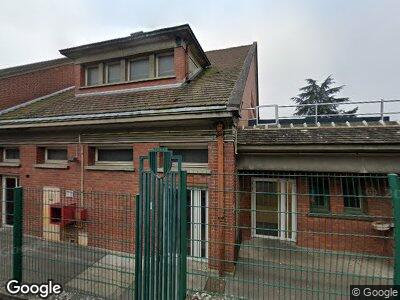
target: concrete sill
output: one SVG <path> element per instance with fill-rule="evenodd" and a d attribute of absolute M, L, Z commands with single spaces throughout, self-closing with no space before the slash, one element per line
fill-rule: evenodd
<path fill-rule="evenodd" d="M 79 87 L 79 90 L 85 90 L 95 88 L 104 87 L 115 86 L 133 83 L 139 83 L 143 82 L 156 81 L 166 79 L 174 79 L 177 77 L 174 75 L 169 75 L 171 76 L 166 76 L 152 77 L 134 80 L 130 80 L 117 82 L 113 83 L 104 83 L 95 85 L 87 86 L 83 86 Z"/>
<path fill-rule="evenodd" d="M 18 162 L 0 162 L 0 167 L 19 167 L 22 165 Z"/>
<path fill-rule="evenodd" d="M 70 167 L 66 164 L 49 163 L 45 163 L 43 164 L 35 164 L 34 166 L 35 168 L 50 169 L 67 169 Z"/>
<path fill-rule="evenodd" d="M 133 166 L 129 166 L 111 165 L 104 166 L 98 165 L 94 165 L 90 166 L 86 166 L 85 168 L 86 170 L 103 171 L 117 171 L 132 172 L 134 171 L 134 167 Z"/>
<path fill-rule="evenodd" d="M 336 214 L 326 213 L 318 213 L 312 212 L 307 214 L 310 217 L 326 218 L 341 219 L 349 220 L 368 221 L 373 221 L 377 219 L 373 217 L 368 215 L 362 214 L 353 214 L 351 215 L 347 213 Z"/>
<path fill-rule="evenodd" d="M 207 168 L 191 167 L 187 167 L 183 166 L 182 169 L 183 170 L 185 171 L 189 174 L 203 174 L 207 175 L 211 174 L 211 171 Z M 177 171 L 177 168 L 173 167 L 172 170 L 173 171 Z M 162 172 L 162 168 L 158 168 L 158 172 Z"/>

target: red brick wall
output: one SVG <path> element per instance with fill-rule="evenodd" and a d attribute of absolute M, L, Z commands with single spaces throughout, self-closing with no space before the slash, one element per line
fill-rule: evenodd
<path fill-rule="evenodd" d="M 139 143 L 131 145 L 133 146 L 135 172 L 88 170 L 83 170 L 84 180 L 84 199 L 82 208 L 86 208 L 88 215 L 88 222 L 82 227 L 88 234 L 88 242 L 89 246 L 103 247 L 112 250 L 130 252 L 134 252 L 134 238 L 135 206 L 134 197 L 138 192 L 138 172 L 140 156 L 148 155 L 148 151 L 160 145 L 157 143 Z M 44 148 L 33 145 L 20 145 L 20 156 L 21 168 L 0 167 L 0 175 L 18 175 L 25 192 L 24 224 L 26 233 L 42 237 L 43 229 L 43 187 L 54 187 L 61 188 L 61 202 L 66 202 L 65 189 L 79 191 L 81 187 L 81 178 L 80 147 L 76 144 L 69 144 L 68 149 L 68 157 L 77 157 L 78 161 L 68 163 L 68 169 L 44 169 L 35 167 L 35 163 L 43 163 L 42 157 Z M 188 186 L 202 186 L 207 185 L 210 190 L 214 185 L 215 177 L 212 175 L 188 174 Z M 209 166 L 211 170 L 215 169 L 215 142 L 209 142 Z M 90 146 L 84 145 L 84 166 L 91 165 L 93 161 L 89 154 Z M 233 153 L 233 144 L 226 146 L 225 155 L 225 164 L 232 165 L 233 158 L 226 156 Z M 226 232 L 226 241 L 232 244 L 234 233 L 231 229 Z M 233 204 L 233 194 L 226 194 L 225 201 L 230 208 Z M 209 222 L 213 222 L 213 211 L 209 209 Z M 233 248 L 227 248 L 228 256 L 232 258 Z M 213 253 L 213 243 L 209 244 L 209 253 Z M 76 195 L 75 200 L 80 207 L 78 194 Z M 214 197 L 210 196 L 209 200 L 212 206 Z M 228 214 L 228 219 L 232 221 L 232 216 Z M 212 229 L 208 236 L 213 236 Z M 230 183 L 228 177 L 226 184 Z M 2 203 L 0 200 L 0 211 Z M 228 166 L 227 171 L 231 172 Z"/>
<path fill-rule="evenodd" d="M 391 223 L 392 209 L 391 199 L 386 195 L 382 195 L 382 191 L 387 189 L 383 187 L 376 198 L 372 197 L 364 198 L 367 202 L 367 214 L 370 218 L 361 219 L 363 218 L 347 217 L 344 214 L 344 203 L 339 179 L 330 179 L 330 207 L 331 213 L 338 216 L 326 217 L 319 215 L 310 215 L 310 199 L 306 177 L 302 177 L 297 179 L 296 183 L 297 187 L 297 245 L 301 247 L 325 249 L 339 251 L 346 251 L 368 253 L 382 255 L 392 255 L 392 232 L 385 235 L 374 230 L 371 225 L 371 221 L 383 220 Z M 240 214 L 241 238 L 245 240 L 251 239 L 251 176 L 244 176 L 240 178 L 241 186 L 240 207 L 242 211 Z M 368 190 L 368 179 L 367 184 L 366 190 Z"/>
<path fill-rule="evenodd" d="M 72 64 L 65 65 L 49 68 L 19 75 L 15 75 L 10 77 L 0 78 L 0 110 L 14 106 L 42 96 L 55 92 L 74 85 L 73 68 Z"/>
<path fill-rule="evenodd" d="M 298 225 L 297 244 L 302 247 L 319 248 L 333 250 L 367 253 L 382 255 L 392 255 L 392 233 L 386 234 L 378 232 L 372 228 L 371 222 L 378 220 L 383 220 L 391 223 L 392 211 L 392 204 L 388 195 L 379 195 L 375 198 L 372 197 L 364 198 L 367 206 L 366 213 L 372 219 L 357 219 L 357 217 L 345 217 L 344 212 L 344 202 L 341 188 L 340 181 L 335 179 L 330 179 L 330 193 L 337 196 L 330 196 L 330 207 L 332 214 L 339 215 L 336 217 L 323 217 L 310 215 L 310 201 L 308 187 L 304 179 L 297 179 L 297 185 L 298 193 L 304 195 L 299 195 L 297 199 L 298 219 Z"/>
<path fill-rule="evenodd" d="M 240 240 L 249 240 L 251 237 L 251 193 L 252 189 L 251 182 L 252 177 L 245 175 L 246 176 L 241 176 L 240 181 L 240 191 L 244 191 L 240 193 L 240 207 L 241 211 L 239 215 L 239 223 L 241 227 L 240 232 Z"/>
<path fill-rule="evenodd" d="M 232 272 L 234 269 L 236 235 L 236 213 L 235 209 L 236 205 L 236 193 L 234 187 L 236 183 L 236 168 L 234 148 L 233 142 L 224 142 L 224 165 L 223 167 L 224 171 L 222 175 L 224 186 L 222 190 L 218 187 L 219 174 L 218 167 L 218 155 L 217 142 L 209 143 L 209 167 L 212 173 L 209 183 L 209 264 L 211 268 L 217 269 L 221 272 Z M 222 194 L 222 204 L 221 201 L 220 195 Z"/>

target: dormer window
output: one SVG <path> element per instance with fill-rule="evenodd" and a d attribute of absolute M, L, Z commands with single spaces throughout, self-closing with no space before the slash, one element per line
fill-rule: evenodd
<path fill-rule="evenodd" d="M 146 57 L 144 58 L 140 58 L 133 60 L 130 61 L 129 68 L 129 80 L 139 80 L 149 78 L 149 59 L 150 58 Z"/>
<path fill-rule="evenodd" d="M 107 63 L 106 66 L 106 78 L 107 82 L 105 83 L 116 83 L 121 81 L 121 64 L 118 60 L 118 62 Z"/>
<path fill-rule="evenodd" d="M 157 77 L 164 77 L 173 76 L 175 75 L 174 64 L 174 57 L 173 53 L 163 53 L 157 55 L 156 66 L 156 71 Z"/>
<path fill-rule="evenodd" d="M 86 84 L 87 86 L 91 86 L 99 84 L 99 67 L 97 66 L 90 66 L 86 68 Z"/>
<path fill-rule="evenodd" d="M 123 57 L 118 60 L 100 61 L 96 63 L 91 63 L 85 66 L 85 86 L 87 87 L 107 85 L 140 81 L 155 80 L 153 79 L 173 78 L 175 75 L 175 69 L 174 52 L 167 51 L 169 52 L 155 53 L 151 53 L 147 55 L 143 55 L 130 57 Z"/>

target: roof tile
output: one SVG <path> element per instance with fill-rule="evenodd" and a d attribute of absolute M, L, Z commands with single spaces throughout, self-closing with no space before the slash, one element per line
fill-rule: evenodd
<path fill-rule="evenodd" d="M 292 128 L 270 129 L 242 129 L 238 130 L 238 144 L 245 145 L 284 145 L 307 144 L 377 144 L 381 143 L 400 144 L 400 125 L 393 125 L 391 126 L 375 126 L 367 127 L 363 126 L 355 127 L 331 127 L 309 128 Z"/>
<path fill-rule="evenodd" d="M 248 45 L 231 48 L 206 52 L 207 56 L 211 62 L 211 67 L 207 68 L 197 77 L 192 81 L 179 87 L 153 90 L 125 92 L 121 93 L 92 94 L 75 96 L 73 89 L 39 101 L 7 113 L 0 115 L 0 120 L 4 120 L 34 118 L 103 113 L 108 112 L 124 112 L 141 110 L 186 107 L 220 105 L 226 105 L 230 97 L 232 91 L 237 81 L 247 55 L 252 46 Z"/>

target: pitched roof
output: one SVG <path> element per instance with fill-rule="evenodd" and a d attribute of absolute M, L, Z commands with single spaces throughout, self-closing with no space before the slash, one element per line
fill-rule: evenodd
<path fill-rule="evenodd" d="M 126 48 L 128 48 L 135 44 L 145 42 L 156 38 L 167 37 L 184 40 L 188 41 L 192 52 L 197 58 L 202 67 L 210 66 L 210 62 L 204 52 L 200 44 L 194 34 L 191 28 L 188 24 L 185 24 L 176 26 L 164 28 L 146 32 L 141 31 L 133 33 L 126 37 L 119 38 L 93 43 L 70 48 L 60 50 L 61 54 L 72 59 L 78 58 L 87 55 L 103 52 L 107 50 Z"/>
<path fill-rule="evenodd" d="M 238 130 L 237 140 L 238 144 L 254 146 L 261 145 L 286 145 L 327 144 L 400 144 L 400 125 L 377 125 L 375 126 L 359 126 L 323 127 L 301 128 L 289 128 L 257 129 L 242 129 Z"/>
<path fill-rule="evenodd" d="M 232 92 L 241 76 L 248 76 L 241 71 L 245 68 L 246 57 L 253 54 L 252 50 L 257 45 L 249 45 L 206 52 L 207 56 L 211 62 L 211 66 L 203 71 L 193 80 L 178 87 L 147 90 L 139 90 L 86 94 L 75 96 L 74 89 L 67 90 L 58 94 L 41 99 L 25 106 L 0 115 L 0 122 L 4 124 L 6 120 L 39 118 L 80 115 L 89 115 L 107 113 L 153 110 L 171 108 L 209 107 L 218 105 L 228 106 Z"/>
<path fill-rule="evenodd" d="M 59 58 L 57 59 L 49 60 L 40 62 L 22 65 L 3 69 L 0 69 L 0 78 L 3 78 L 22 74 L 36 71 L 54 67 L 58 66 L 72 63 L 71 59 L 65 58 Z"/>

